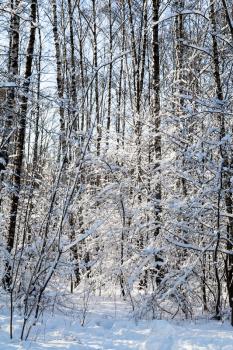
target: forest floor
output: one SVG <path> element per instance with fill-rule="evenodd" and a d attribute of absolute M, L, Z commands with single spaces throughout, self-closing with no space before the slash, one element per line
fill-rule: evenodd
<path fill-rule="evenodd" d="M 127 350 L 131 349 L 140 350 L 201 350 L 205 349 L 212 350 L 233 350 L 233 330 L 228 321 L 223 323 L 221 322 L 205 320 L 187 321 L 170 321 L 160 320 L 135 322 L 129 315 L 130 308 L 123 301 L 110 301 L 109 299 L 101 297 L 91 301 L 90 300 L 87 311 L 85 306 L 87 300 L 84 300 L 82 307 L 77 314 L 72 306 L 64 308 L 60 302 L 60 310 L 56 309 L 51 316 L 47 313 L 44 313 L 43 319 L 36 325 L 30 335 L 30 340 L 22 342 L 18 341 L 20 331 L 22 323 L 22 317 L 16 316 L 14 319 L 14 339 L 9 341 L 9 315 L 5 307 L 1 301 L 0 305 L 0 350 L 21 350 L 25 349 L 39 350 L 37 349 L 61 350 L 65 349 L 74 350 L 90 350 L 94 349 L 103 350 Z M 81 327 L 80 322 L 85 315 L 85 325 Z"/>

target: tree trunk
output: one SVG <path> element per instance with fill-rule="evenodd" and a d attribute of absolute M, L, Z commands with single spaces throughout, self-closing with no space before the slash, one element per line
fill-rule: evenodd
<path fill-rule="evenodd" d="M 64 162 L 67 162 L 67 156 L 66 133 L 65 121 L 64 110 L 64 83 L 62 71 L 62 67 L 61 54 L 59 36 L 58 27 L 57 8 L 57 4 L 56 0 L 52 0 L 52 4 L 53 24 L 53 32 L 55 48 L 56 60 L 56 71 L 57 75 L 56 75 L 58 95 L 59 100 L 59 104 L 60 126 L 60 148 L 59 152 L 58 159 L 60 159 L 60 153 L 62 156 L 62 161 L 64 158 Z"/>
<path fill-rule="evenodd" d="M 26 119 L 28 104 L 28 96 L 30 84 L 30 80 L 32 72 L 32 66 L 34 49 L 36 28 L 35 26 L 36 20 L 37 4 L 37 0 L 31 0 L 31 11 L 30 15 L 31 19 L 31 24 L 29 41 L 26 54 L 26 65 L 25 69 L 23 90 L 24 92 L 21 102 L 20 117 L 16 141 L 16 154 L 14 162 L 14 168 L 12 182 L 12 186 L 14 190 L 12 194 L 11 202 L 10 207 L 10 220 L 8 229 L 7 244 L 7 249 L 10 254 L 14 246 L 15 239 L 16 229 L 17 214 L 19 205 L 20 193 L 21 180 L 24 150 L 26 127 Z M 11 274 L 11 262 L 8 261 L 6 264 L 6 269 L 3 283 L 4 281 L 5 288 L 9 290 L 11 286 L 12 277 Z"/>

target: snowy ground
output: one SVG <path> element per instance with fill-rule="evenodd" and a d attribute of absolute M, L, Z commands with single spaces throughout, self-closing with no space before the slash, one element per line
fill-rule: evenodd
<path fill-rule="evenodd" d="M 80 326 L 80 315 L 67 311 L 67 316 L 55 313 L 53 317 L 45 315 L 43 320 L 35 329 L 30 340 L 26 342 L 20 342 L 15 340 L 9 341 L 8 328 L 9 318 L 3 308 L 0 311 L 0 350 L 47 349 L 89 350 L 93 349 L 104 350 L 127 350 L 131 349 L 140 350 L 201 350 L 205 349 L 212 350 L 233 350 L 233 331 L 228 322 L 223 323 L 213 321 L 183 322 L 169 322 L 161 320 L 150 321 L 141 321 L 136 324 L 134 320 L 129 320 L 128 315 L 129 308 L 122 302 L 112 302 L 102 298 L 97 300 L 89 306 L 90 311 L 87 315 L 85 327 Z M 16 318 L 15 321 L 15 334 L 20 331 L 21 320 Z"/>

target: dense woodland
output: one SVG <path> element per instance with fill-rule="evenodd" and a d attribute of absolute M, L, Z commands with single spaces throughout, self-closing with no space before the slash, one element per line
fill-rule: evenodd
<path fill-rule="evenodd" d="M 14 314 L 20 310 L 23 321 L 21 338 L 25 340 L 43 312 L 66 295 L 82 288 L 97 294 L 119 292 L 121 297 L 129 301 L 136 318 L 179 317 L 191 318 L 205 313 L 217 320 L 229 314 L 229 321 L 233 325 L 233 126 L 233 0 L 5 0 L 0 3 L 0 194 L 0 270 L 1 294 L 8 297 L 11 313 L 10 336 L 13 336 Z"/>

